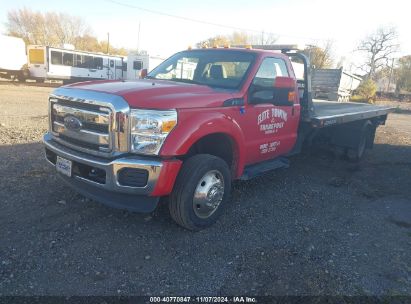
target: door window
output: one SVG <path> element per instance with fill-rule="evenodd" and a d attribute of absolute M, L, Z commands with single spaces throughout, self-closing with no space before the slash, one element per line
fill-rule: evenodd
<path fill-rule="evenodd" d="M 267 58 L 264 59 L 257 72 L 253 81 L 253 85 L 255 89 L 252 92 L 250 99 L 252 103 L 272 103 L 274 100 L 274 85 L 276 77 L 288 77 L 289 75 L 286 64 L 283 59 L 275 58 Z"/>
<path fill-rule="evenodd" d="M 277 76 L 278 77 L 289 77 L 288 69 L 284 60 L 277 58 L 266 58 L 262 63 L 254 79 L 253 83 L 257 85 L 263 86 L 272 87 Z"/>

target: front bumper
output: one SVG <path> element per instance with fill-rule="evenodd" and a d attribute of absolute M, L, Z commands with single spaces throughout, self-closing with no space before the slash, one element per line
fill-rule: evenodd
<path fill-rule="evenodd" d="M 51 134 L 47 133 L 44 137 L 44 143 L 46 147 L 46 158 L 51 165 L 55 166 L 55 158 L 59 156 L 72 161 L 74 167 L 73 172 L 71 177 L 58 174 L 63 180 L 77 191 L 85 196 L 97 201 L 115 208 L 128 209 L 126 210 L 141 212 L 152 212 L 156 207 L 160 196 L 168 194 L 171 190 L 180 165 L 180 161 L 167 161 L 155 160 L 133 156 L 127 156 L 115 159 L 106 159 L 89 155 L 73 150 L 62 145 L 53 140 Z M 122 185 L 119 179 L 119 174 L 122 170 L 127 168 L 143 170 L 147 171 L 147 176 L 146 183 L 140 187 Z M 104 177 L 94 178 L 89 172 L 101 172 Z M 163 189 L 158 189 L 160 185 Z"/>

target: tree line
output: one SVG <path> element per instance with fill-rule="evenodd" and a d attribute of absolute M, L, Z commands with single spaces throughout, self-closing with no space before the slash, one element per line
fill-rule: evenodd
<path fill-rule="evenodd" d="M 7 15 L 6 29 L 8 35 L 22 38 L 26 44 L 43 45 L 57 47 L 62 47 L 68 44 L 72 45 L 77 49 L 85 51 L 107 53 L 122 55 L 126 55 L 127 51 L 123 48 L 116 48 L 108 45 L 108 41 L 100 41 L 94 36 L 90 27 L 83 18 L 70 15 L 66 13 L 48 12 L 43 13 L 31 10 L 23 7 L 23 9 L 13 10 L 9 11 Z"/>
<path fill-rule="evenodd" d="M 43 13 L 24 8 L 8 11 L 6 29 L 8 35 L 22 38 L 26 44 L 34 44 L 61 47 L 67 44 L 71 44 L 77 49 L 87 51 L 126 55 L 128 51 L 124 48 L 116 48 L 108 45 L 108 41 L 100 41 L 94 36 L 90 27 L 83 18 L 70 15 L 66 13 L 48 12 Z M 396 29 L 392 27 L 380 27 L 361 41 L 355 50 L 364 55 L 365 61 L 359 68 L 363 71 L 366 84 L 371 87 L 375 87 L 375 82 L 383 78 L 387 78 L 396 84 L 396 91 L 411 91 L 411 55 L 395 59 L 399 49 L 398 37 Z M 197 43 L 197 47 L 253 44 L 266 45 L 274 44 L 279 38 L 271 33 L 251 34 L 243 32 L 234 32 L 228 35 L 217 35 Z M 326 43 L 307 46 L 302 52 L 309 57 L 312 65 L 317 68 L 341 68 L 342 60 L 336 64 L 333 53 L 333 41 L 326 41 Z"/>
<path fill-rule="evenodd" d="M 359 90 L 368 97 L 375 94 L 377 89 L 376 84 L 379 80 L 388 78 L 391 83 L 395 83 L 397 92 L 404 91 L 411 92 L 411 55 L 404 56 L 400 58 L 394 59 L 399 50 L 398 36 L 395 27 L 380 27 L 374 32 L 364 37 L 354 51 L 362 54 L 365 59 L 363 63 L 357 68 L 363 71 L 362 76 L 364 80 L 363 85 Z M 235 32 L 231 35 L 219 35 L 212 37 L 198 43 L 197 47 L 207 46 L 242 45 L 253 44 L 266 45 L 273 44 L 277 41 L 277 37 L 268 34 L 265 39 L 263 32 L 261 37 L 257 35 L 248 35 L 247 33 Z M 343 57 L 337 64 L 334 57 L 333 43 L 332 39 L 320 44 L 307 46 L 302 52 L 309 58 L 312 66 L 319 69 L 330 68 L 341 68 L 343 64 Z"/>

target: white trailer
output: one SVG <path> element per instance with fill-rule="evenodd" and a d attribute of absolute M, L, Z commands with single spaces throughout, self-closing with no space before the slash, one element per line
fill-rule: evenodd
<path fill-rule="evenodd" d="M 129 53 L 126 60 L 126 79 L 129 80 L 139 79 L 140 78 L 140 74 L 143 69 L 147 69 L 148 71 L 149 65 L 149 56 L 148 54 L 138 53 Z"/>
<path fill-rule="evenodd" d="M 8 36 L 0 35 L 0 77 L 10 79 L 17 78 L 22 79 L 26 74 L 25 65 L 27 61 L 25 42 L 20 38 Z"/>
<path fill-rule="evenodd" d="M 134 52 L 130 52 L 125 60 L 127 68 L 125 78 L 128 80 L 140 79 L 141 70 L 146 69 L 150 71 L 159 65 L 164 59 L 160 57 L 156 56 L 150 56 L 149 54 L 145 53 Z"/>
<path fill-rule="evenodd" d="M 79 81 L 109 79 L 110 80 L 119 80 L 124 78 L 125 65 L 123 57 L 104 54 L 73 50 L 46 46 L 29 45 L 28 48 L 28 68 L 30 72 L 30 78 L 40 81 L 49 80 L 63 80 L 63 82 L 75 82 Z"/>

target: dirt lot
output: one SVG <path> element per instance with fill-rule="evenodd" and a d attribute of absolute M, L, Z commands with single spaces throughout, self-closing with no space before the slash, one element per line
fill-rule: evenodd
<path fill-rule="evenodd" d="M 210 229 L 194 233 L 182 229 L 173 223 L 164 205 L 151 215 L 142 215 L 111 209 L 83 198 L 62 184 L 44 160 L 41 138 L 47 127 L 47 95 L 51 89 L 22 86 L 1 85 L 0 93 L 0 295 L 162 295 L 214 295 L 218 294 L 283 295 L 316 295 L 320 294 L 365 295 L 411 295 L 411 104 L 390 103 L 398 108 L 397 113 L 390 116 L 386 126 L 379 128 L 375 147 L 359 166 L 322 152 L 294 157 L 290 169 L 275 172 L 249 182 L 237 182 L 234 187 L 232 203 L 220 221 Z"/>

